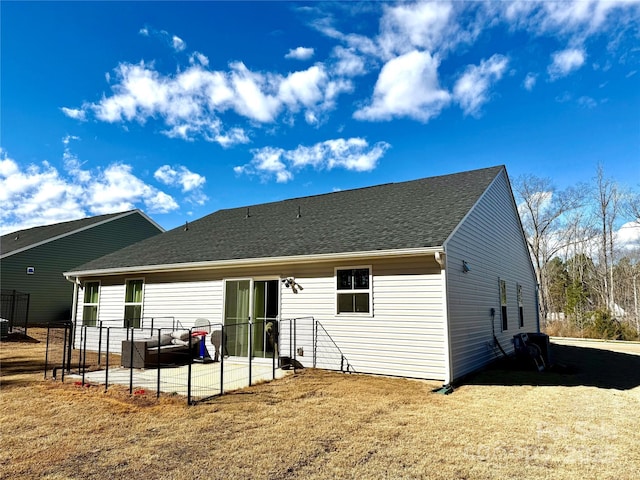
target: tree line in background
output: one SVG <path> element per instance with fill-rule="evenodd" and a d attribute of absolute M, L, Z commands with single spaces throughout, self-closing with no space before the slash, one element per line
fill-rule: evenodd
<path fill-rule="evenodd" d="M 514 183 L 514 191 L 539 285 L 539 300 L 541 329 L 550 335 L 629 340 L 640 340 L 639 298 L 640 294 L 640 241 L 637 236 L 625 236 L 625 231 L 640 228 L 640 193 L 607 178 L 602 167 L 598 167 L 592 183 L 576 185 L 563 190 L 555 189 L 550 179 L 527 175 L 517 178 Z"/>

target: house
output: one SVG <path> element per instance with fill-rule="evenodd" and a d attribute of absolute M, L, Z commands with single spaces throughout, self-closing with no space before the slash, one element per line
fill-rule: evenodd
<path fill-rule="evenodd" d="M 312 317 L 356 372 L 440 380 L 446 384 L 489 363 L 499 355 L 497 341 L 506 352 L 513 351 L 512 337 L 518 333 L 539 331 L 536 301 L 536 279 L 505 167 L 499 166 L 472 171 L 223 210 L 88 263 L 65 273 L 78 286 L 74 316 L 77 325 L 95 326 L 94 317 L 109 324 L 143 326 L 144 318 L 170 318 L 186 326 L 200 318 L 227 325 L 250 321 L 259 326 L 264 319 L 299 319 L 298 362 L 323 366 L 322 352 L 316 351 L 305 318 Z M 236 333 L 225 353 L 232 356 L 267 355 L 261 328 L 255 327 L 253 340 L 247 338 L 246 330 Z M 87 310 L 82 305 L 86 298 L 91 299 Z M 89 321 L 82 317 L 92 311 Z"/>
<path fill-rule="evenodd" d="M 3 296 L 2 317 L 11 316 L 11 301 L 4 301 L 6 297 L 29 294 L 28 324 L 43 324 L 70 319 L 74 287 L 64 278 L 63 273 L 77 266 L 165 231 L 139 209 L 123 212 L 90 217 L 77 220 L 26 229 L 3 235 L 0 240 L 0 271 Z M 19 325 L 25 320 L 21 319 L 15 325 Z"/>

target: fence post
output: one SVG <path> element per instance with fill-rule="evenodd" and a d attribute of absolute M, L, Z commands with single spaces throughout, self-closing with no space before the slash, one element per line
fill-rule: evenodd
<path fill-rule="evenodd" d="M 221 339 L 220 364 L 220 395 L 222 395 L 224 391 L 224 360 L 226 348 L 226 340 L 225 325 L 222 325 L 221 332 Z"/>
<path fill-rule="evenodd" d="M 83 352 L 82 359 L 83 357 L 82 364 L 82 384 L 84 387 L 85 383 L 86 359 L 86 353 L 87 333 L 87 327 L 85 326 L 84 328 L 85 330 L 83 348 Z"/>
<path fill-rule="evenodd" d="M 252 331 L 253 331 L 251 319 L 249 319 L 248 326 L 249 341 L 248 342 L 248 359 L 249 363 L 248 366 L 249 380 L 248 385 L 251 386 L 252 384 Z"/>
<path fill-rule="evenodd" d="M 192 373 L 192 366 L 193 362 L 192 349 L 192 328 L 189 331 L 189 341 L 188 339 L 189 353 L 188 373 L 187 386 L 187 404 L 190 405 L 192 404 L 191 399 L 192 377 L 191 379 Z"/>
<path fill-rule="evenodd" d="M 134 330 L 135 329 L 131 328 L 130 351 L 130 362 L 129 370 L 130 368 L 129 382 L 129 394 L 131 395 L 133 392 L 133 363 L 134 356 L 133 358 L 134 352 Z M 129 327 L 127 330 L 127 338 L 129 335 Z"/>
<path fill-rule="evenodd" d="M 293 361 L 293 334 L 292 330 L 293 326 L 293 320 L 289 318 L 288 324 L 289 322 L 289 359 Z"/>
<path fill-rule="evenodd" d="M 312 316 L 312 324 L 313 346 L 313 368 L 316 368 L 317 362 L 317 353 L 318 333 L 317 335 L 318 329 L 317 322 Z"/>
<path fill-rule="evenodd" d="M 297 320 L 295 317 L 293 320 L 293 349 L 294 347 L 293 354 L 293 360 L 294 358 L 293 367 L 294 372 L 295 374 L 297 359 Z"/>
<path fill-rule="evenodd" d="M 12 332 L 14 327 L 16 302 L 17 291 L 13 290 L 12 298 L 11 307 L 9 318 L 10 322 L 9 327 Z"/>
<path fill-rule="evenodd" d="M 46 346 L 45 357 L 44 376 L 45 380 L 47 378 L 48 360 L 49 349 L 50 329 L 50 325 L 47 326 Z M 64 350 L 63 353 L 64 355 Z"/>
<path fill-rule="evenodd" d="M 110 345 L 109 338 L 110 340 L 110 327 L 107 327 L 106 342 L 107 342 L 106 355 L 105 376 L 105 392 L 107 392 L 108 388 L 109 363 Z"/>
<path fill-rule="evenodd" d="M 78 370 L 80 370 L 81 366 L 82 348 L 84 337 L 86 333 L 86 326 L 82 325 L 84 326 L 80 329 L 81 335 L 79 345 L 78 365 Z"/>
<path fill-rule="evenodd" d="M 103 323 L 101 320 L 99 323 L 99 330 L 98 349 L 98 356 L 97 363 L 99 367 L 101 364 L 101 357 L 102 337 L 102 331 Z"/>
<path fill-rule="evenodd" d="M 159 398 L 160 394 L 161 375 L 160 360 L 160 356 L 161 334 L 161 328 L 159 328 L 158 331 L 158 335 L 157 358 L 157 387 L 156 398 Z M 152 320 L 152 330 L 153 328 L 153 318 Z"/>
<path fill-rule="evenodd" d="M 70 372 L 72 356 L 72 351 L 74 340 L 75 331 L 73 323 L 69 322 L 67 325 L 69 330 L 68 331 L 68 344 L 66 343 L 67 335 L 67 329 L 65 326 L 65 342 L 66 348 L 65 350 L 67 358 L 66 364 L 67 372 Z M 64 369 L 65 363 L 63 358 L 63 380 L 64 378 Z"/>
<path fill-rule="evenodd" d="M 70 355 L 71 351 L 70 347 L 71 341 L 71 332 L 69 324 L 65 324 L 63 344 L 63 348 L 62 371 L 61 380 L 64 384 L 65 368 L 66 366 L 67 371 L 70 371 L 70 366 L 71 360 Z M 69 327 L 69 333 L 66 332 Z M 69 337 L 66 336 L 69 335 Z"/>
<path fill-rule="evenodd" d="M 24 334 L 27 335 L 28 327 L 29 308 L 30 302 L 30 293 L 28 293 L 26 294 L 27 298 L 27 302 L 25 314 Z"/>

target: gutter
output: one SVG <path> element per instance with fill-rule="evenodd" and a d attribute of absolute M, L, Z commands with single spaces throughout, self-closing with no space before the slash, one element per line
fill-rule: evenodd
<path fill-rule="evenodd" d="M 67 280 L 73 282 L 80 277 L 93 276 L 106 276 L 126 274 L 173 272 L 178 271 L 192 271 L 236 267 L 269 266 L 285 265 L 292 263 L 304 263 L 331 262 L 349 260 L 355 260 L 367 258 L 391 258 L 408 257 L 422 255 L 435 255 L 443 252 L 442 247 L 422 247 L 420 248 L 334 253 L 310 255 L 300 255 L 277 257 L 233 259 L 198 262 L 154 265 L 145 265 L 88 270 L 81 270 L 64 272 L 63 274 Z"/>

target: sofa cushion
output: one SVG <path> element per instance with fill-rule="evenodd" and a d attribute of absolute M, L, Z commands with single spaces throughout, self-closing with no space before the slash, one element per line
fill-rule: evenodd
<path fill-rule="evenodd" d="M 190 334 L 189 330 L 176 330 L 171 333 L 171 338 L 184 341 L 188 341 L 189 339 Z"/>
<path fill-rule="evenodd" d="M 172 341 L 172 336 L 168 333 L 164 334 L 161 334 L 158 342 L 158 337 L 159 336 L 155 335 L 151 338 L 139 339 L 146 342 L 146 347 L 149 348 L 157 347 L 159 343 L 161 346 L 166 345 L 170 345 Z"/>

